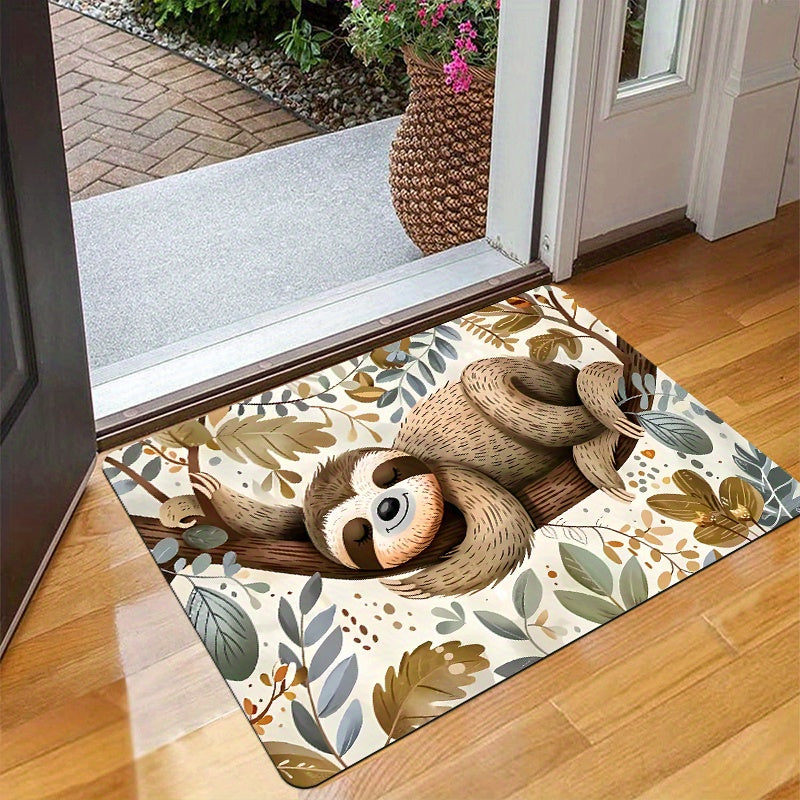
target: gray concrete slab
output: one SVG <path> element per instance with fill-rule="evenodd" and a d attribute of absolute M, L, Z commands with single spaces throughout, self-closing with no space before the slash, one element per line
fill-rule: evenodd
<path fill-rule="evenodd" d="M 398 119 L 391 119 L 297 143 L 74 203 L 73 212 L 90 363 L 94 370 L 270 310 L 290 307 L 293 303 L 365 278 L 420 257 L 419 251 L 405 235 L 392 209 L 387 179 L 389 147 Z"/>

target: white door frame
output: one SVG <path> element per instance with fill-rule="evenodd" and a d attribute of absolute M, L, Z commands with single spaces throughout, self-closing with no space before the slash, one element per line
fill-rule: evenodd
<path fill-rule="evenodd" d="M 697 233 L 710 240 L 714 240 L 775 217 L 779 202 L 800 81 L 799 57 L 800 8 L 795 0 L 755 0 L 732 2 L 711 0 L 710 40 L 706 45 L 711 60 L 704 91 L 693 174 L 687 206 L 687 216 L 697 224 Z"/>
<path fill-rule="evenodd" d="M 492 136 L 492 145 L 486 235 L 490 244 L 517 263 L 528 264 L 538 258 L 542 175 L 541 166 L 545 158 L 550 101 L 550 85 L 559 4 L 557 0 L 505 0 L 501 6 Z"/>
<path fill-rule="evenodd" d="M 655 77 L 618 93 L 616 80 L 618 51 L 622 41 L 625 0 L 599 0 L 589 3 L 582 0 L 563 0 L 560 4 L 552 95 L 552 103 L 542 203 L 542 232 L 539 257 L 550 269 L 556 282 L 571 277 L 580 242 L 593 119 L 597 100 L 601 101 L 601 115 L 606 118 L 676 98 L 694 91 L 697 76 L 701 35 L 707 0 L 692 0 L 675 74 Z M 601 42 L 605 35 L 618 45 L 606 48 L 608 63 L 600 64 Z M 603 31 L 610 12 L 615 22 L 611 31 Z M 609 78 L 604 86 L 599 85 L 601 72 Z"/>
<path fill-rule="evenodd" d="M 559 7 L 558 27 L 559 35 L 556 43 L 550 119 L 543 189 L 541 235 L 539 257 L 550 269 L 555 281 L 564 281 L 572 275 L 572 266 L 577 255 L 588 164 L 592 113 L 597 89 L 597 64 L 602 28 L 603 0 L 589 3 L 582 0 L 562 0 Z"/>

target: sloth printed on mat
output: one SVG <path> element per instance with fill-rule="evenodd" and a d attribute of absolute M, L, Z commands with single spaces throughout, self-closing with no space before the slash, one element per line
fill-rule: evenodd
<path fill-rule="evenodd" d="M 204 472 L 193 472 L 190 477 L 194 491 L 235 534 L 262 539 L 265 548 L 275 541 L 307 538 L 325 559 L 372 576 L 391 570 L 381 582 L 396 593 L 415 598 L 470 593 L 494 584 L 518 566 L 533 547 L 535 524 L 519 497 L 522 490 L 564 462 L 572 461 L 591 486 L 624 503 L 631 500 L 615 467 L 614 456 L 619 437 L 639 438 L 644 432 L 617 407 L 617 388 L 623 373 L 622 364 L 600 361 L 578 369 L 557 363 L 542 364 L 523 357 L 494 357 L 473 362 L 463 370 L 460 381 L 444 387 L 416 405 L 404 421 L 391 447 L 351 449 L 321 464 L 306 490 L 302 506 L 271 505 L 237 492 Z M 466 530 L 461 540 L 435 561 L 395 578 L 398 568 L 425 553 L 437 536 L 447 504 L 462 514 Z M 168 527 L 187 527 L 187 519 L 197 512 L 191 495 L 165 501 L 159 518 Z"/>

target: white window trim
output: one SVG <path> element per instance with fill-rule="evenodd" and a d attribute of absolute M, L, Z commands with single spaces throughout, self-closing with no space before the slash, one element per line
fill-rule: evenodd
<path fill-rule="evenodd" d="M 680 24 L 678 51 L 675 72 L 635 81 L 620 85 L 618 81 L 620 59 L 625 28 L 626 10 L 626 0 L 605 0 L 611 7 L 613 26 L 609 34 L 616 45 L 608 49 L 605 70 L 606 79 L 602 99 L 601 116 L 606 119 L 690 94 L 695 90 L 706 0 L 688 0 Z"/>

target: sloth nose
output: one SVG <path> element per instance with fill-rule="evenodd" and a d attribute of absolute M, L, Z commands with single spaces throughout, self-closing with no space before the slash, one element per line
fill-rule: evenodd
<path fill-rule="evenodd" d="M 400 501 L 394 497 L 386 497 L 379 504 L 376 511 L 377 515 L 382 521 L 387 522 L 395 518 L 400 510 Z"/>

